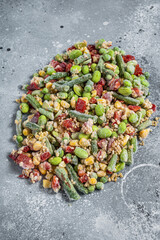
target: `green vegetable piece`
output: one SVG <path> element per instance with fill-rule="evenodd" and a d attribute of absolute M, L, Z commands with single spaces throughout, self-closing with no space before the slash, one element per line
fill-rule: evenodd
<path fill-rule="evenodd" d="M 132 113 L 129 117 L 129 122 L 134 123 L 136 123 L 138 120 L 138 115 L 136 113 Z"/>
<path fill-rule="evenodd" d="M 93 171 L 90 175 L 91 178 L 93 178 L 97 179 L 98 177 L 98 175 L 94 172 Z"/>
<path fill-rule="evenodd" d="M 40 103 L 31 95 L 29 93 L 26 97 L 27 101 L 36 109 L 40 108 L 41 107 Z"/>
<path fill-rule="evenodd" d="M 91 80 L 88 80 L 86 83 L 84 90 L 87 92 L 91 92 L 92 89 L 94 84 Z"/>
<path fill-rule="evenodd" d="M 112 75 L 108 74 L 106 74 L 106 78 L 105 76 L 106 80 L 111 80 L 112 79 Z"/>
<path fill-rule="evenodd" d="M 82 84 L 82 83 L 87 81 L 88 80 L 92 78 L 92 75 L 91 74 L 88 74 L 84 75 L 78 78 L 72 80 L 62 85 L 68 85 L 66 86 L 72 87 L 76 84 Z"/>
<path fill-rule="evenodd" d="M 71 163 L 74 165 L 78 165 L 78 160 L 77 156 L 73 156 L 71 160 Z"/>
<path fill-rule="evenodd" d="M 18 143 L 21 143 L 23 141 L 23 137 L 21 135 L 17 135 L 16 139 Z"/>
<path fill-rule="evenodd" d="M 146 110 L 142 108 L 140 109 L 142 110 L 140 110 L 142 114 L 142 118 L 144 118 L 146 115 Z"/>
<path fill-rule="evenodd" d="M 151 120 L 147 120 L 145 121 L 138 126 L 137 130 L 140 131 L 146 128 L 147 128 L 147 127 L 152 125 L 152 121 Z"/>
<path fill-rule="evenodd" d="M 42 115 L 41 115 L 38 120 L 38 125 L 42 127 L 43 129 L 44 127 L 47 122 L 47 120 L 46 116 Z"/>
<path fill-rule="evenodd" d="M 133 152 L 136 152 L 137 150 L 137 137 L 136 136 L 132 138 L 131 137 L 130 143 L 131 141 L 131 145 L 133 146 Z"/>
<path fill-rule="evenodd" d="M 101 72 L 97 70 L 95 71 L 94 71 L 93 75 L 92 80 L 94 83 L 98 83 L 100 80 L 101 76 Z"/>
<path fill-rule="evenodd" d="M 27 127 L 33 131 L 37 131 L 37 132 L 42 130 L 41 126 L 38 125 L 38 124 L 30 122 L 27 122 L 26 124 L 26 128 Z"/>
<path fill-rule="evenodd" d="M 54 84 L 53 82 L 52 88 L 55 89 L 56 89 L 61 92 L 68 92 L 70 88 L 70 87 L 64 84 L 61 85 L 55 82 Z"/>
<path fill-rule="evenodd" d="M 117 54 L 116 57 L 117 64 L 119 68 L 120 73 L 120 77 L 123 77 L 124 75 L 125 70 L 124 67 L 124 62 L 122 56 L 119 54 Z"/>
<path fill-rule="evenodd" d="M 111 137 L 116 137 L 117 139 L 118 135 L 117 132 L 113 131 Z"/>
<path fill-rule="evenodd" d="M 96 104 L 95 111 L 96 115 L 98 116 L 102 116 L 104 114 L 105 110 L 103 105 L 102 104 L 98 104 L 97 106 Z"/>
<path fill-rule="evenodd" d="M 15 125 L 16 123 L 16 134 L 18 135 L 22 135 L 22 113 L 19 109 L 16 114 Z"/>
<path fill-rule="evenodd" d="M 128 64 L 126 70 L 128 73 L 133 74 L 134 74 L 135 70 L 135 68 L 132 64 Z"/>
<path fill-rule="evenodd" d="M 83 139 L 81 138 L 89 139 L 90 138 L 90 134 L 88 134 L 80 133 L 78 136 L 79 140 Z"/>
<path fill-rule="evenodd" d="M 150 74 L 147 72 L 145 72 L 144 75 L 146 78 L 147 80 L 149 78 Z"/>
<path fill-rule="evenodd" d="M 32 92 L 32 96 L 38 96 L 42 98 L 43 96 L 43 94 L 41 90 L 35 90 Z"/>
<path fill-rule="evenodd" d="M 80 158 L 87 158 L 88 156 L 88 155 L 87 151 L 82 148 L 78 147 L 76 147 L 74 151 L 75 155 Z"/>
<path fill-rule="evenodd" d="M 146 79 L 142 79 L 141 82 L 141 84 L 145 86 L 145 87 L 149 87 L 149 83 Z"/>
<path fill-rule="evenodd" d="M 29 110 L 29 105 L 26 103 L 22 103 L 21 102 L 20 107 L 22 113 L 27 113 Z"/>
<path fill-rule="evenodd" d="M 109 172 L 113 172 L 115 168 L 117 160 L 117 154 L 113 154 L 113 155 L 108 165 L 108 168 L 107 168 Z"/>
<path fill-rule="evenodd" d="M 126 124 L 123 122 L 121 122 L 118 126 L 118 134 L 123 134 L 126 130 Z"/>
<path fill-rule="evenodd" d="M 91 94 L 88 92 L 83 92 L 83 97 L 87 97 L 89 101 L 91 98 Z"/>
<path fill-rule="evenodd" d="M 38 110 L 40 113 L 44 115 L 51 120 L 54 120 L 54 116 L 53 113 L 42 108 L 39 108 Z"/>
<path fill-rule="evenodd" d="M 98 129 L 97 133 L 99 138 L 107 138 L 111 136 L 112 135 L 112 131 L 108 128 L 101 128 L 99 129 Z"/>
<path fill-rule="evenodd" d="M 88 74 L 89 73 L 89 69 L 88 65 L 86 65 L 82 67 L 82 73 L 84 74 Z"/>
<path fill-rule="evenodd" d="M 81 71 L 81 66 L 75 65 L 74 65 L 70 68 L 70 72 L 76 74 L 80 73 Z"/>
<path fill-rule="evenodd" d="M 143 98 L 145 97 L 137 97 L 139 98 L 135 98 L 140 101 L 140 105 L 143 104 L 145 99 Z"/>
<path fill-rule="evenodd" d="M 118 90 L 118 92 L 124 96 L 129 96 L 132 92 L 131 88 L 127 87 L 120 87 Z"/>
<path fill-rule="evenodd" d="M 42 91 L 42 93 L 46 94 L 50 91 L 46 88 L 43 88 Z"/>
<path fill-rule="evenodd" d="M 74 140 L 79 138 L 80 133 L 79 132 L 75 132 L 71 134 L 71 138 Z"/>
<path fill-rule="evenodd" d="M 97 67 L 101 74 L 103 71 L 104 67 L 104 63 L 103 56 L 100 56 Z"/>
<path fill-rule="evenodd" d="M 97 182 L 96 187 L 96 189 L 101 190 L 105 189 L 104 188 L 104 184 L 101 182 Z"/>
<path fill-rule="evenodd" d="M 62 55 L 58 54 L 55 56 L 55 60 L 59 62 L 63 62 L 63 58 Z"/>
<path fill-rule="evenodd" d="M 140 101 L 136 99 L 133 98 L 120 95 L 115 92 L 114 91 L 112 95 L 116 98 L 120 100 L 122 100 L 126 103 L 130 105 L 139 105 L 140 103 Z"/>
<path fill-rule="evenodd" d="M 87 46 L 87 42 L 85 41 L 81 42 L 78 42 L 73 45 L 78 49 L 80 49 Z"/>
<path fill-rule="evenodd" d="M 52 73 L 52 75 L 47 77 L 44 81 L 46 83 L 48 83 L 50 80 L 57 79 L 65 78 L 68 74 L 67 72 L 56 72 Z"/>
<path fill-rule="evenodd" d="M 91 66 L 92 73 L 93 72 L 95 72 L 97 65 L 96 63 L 92 63 Z"/>
<path fill-rule="evenodd" d="M 53 112 L 53 108 L 50 106 L 48 101 L 46 100 L 45 100 L 42 105 L 42 108 L 48 111 L 49 111 Z"/>
<path fill-rule="evenodd" d="M 128 72 L 124 72 L 124 78 L 127 79 L 132 82 L 133 81 L 132 77 Z"/>
<path fill-rule="evenodd" d="M 105 40 L 104 39 L 100 39 L 95 42 L 95 47 L 96 49 L 100 49 L 102 46 L 103 42 L 105 42 Z"/>
<path fill-rule="evenodd" d="M 44 99 L 45 100 L 49 100 L 47 101 L 51 100 L 51 94 L 45 94 Z"/>
<path fill-rule="evenodd" d="M 99 128 L 95 125 L 93 125 L 92 128 L 93 131 L 98 131 Z"/>
<path fill-rule="evenodd" d="M 99 53 L 102 54 L 106 54 L 107 52 L 108 51 L 104 48 L 100 48 Z"/>
<path fill-rule="evenodd" d="M 79 50 L 73 50 L 69 53 L 69 57 L 72 61 L 73 60 L 76 58 L 77 58 L 82 55 L 82 52 Z"/>
<path fill-rule="evenodd" d="M 62 99 L 66 99 L 68 97 L 68 93 L 64 92 L 58 92 L 57 94 L 58 98 Z"/>
<path fill-rule="evenodd" d="M 122 171 L 125 167 L 125 162 L 121 162 L 121 163 L 116 164 L 115 171 L 116 172 Z"/>
<path fill-rule="evenodd" d="M 105 121 L 106 123 L 106 117 L 107 116 L 103 115 L 97 118 L 99 119 L 97 120 L 98 124 L 102 125 Z"/>
<path fill-rule="evenodd" d="M 123 148 L 120 154 L 120 161 L 123 162 L 127 162 L 128 160 L 128 153 L 126 149 L 124 148 Z"/>
<path fill-rule="evenodd" d="M 48 161 L 53 165 L 59 165 L 59 164 L 62 160 L 62 158 L 60 157 L 52 157 L 51 159 L 50 157 Z"/>
<path fill-rule="evenodd" d="M 48 149 L 51 155 L 53 155 L 53 149 L 51 144 L 49 140 L 50 139 L 46 137 L 45 142 L 46 146 Z"/>
<path fill-rule="evenodd" d="M 105 183 L 108 181 L 108 177 L 105 176 L 100 178 L 100 182 Z"/>
<path fill-rule="evenodd" d="M 95 186 L 94 185 L 90 185 L 88 188 L 88 192 L 91 193 L 95 191 Z"/>
<path fill-rule="evenodd" d="M 134 126 L 135 127 L 137 127 L 140 123 L 142 119 L 142 113 L 143 112 L 140 111 L 136 112 L 136 113 L 138 117 L 138 120 Z"/>
<path fill-rule="evenodd" d="M 91 151 L 93 155 L 96 155 L 98 151 L 97 140 L 95 139 L 94 138 L 91 142 Z"/>
<path fill-rule="evenodd" d="M 97 118 L 99 117 L 88 114 L 81 113 L 75 110 L 69 110 L 68 113 L 70 116 L 74 118 L 74 117 L 78 119 L 78 121 L 85 122 L 90 118 L 92 119 L 95 124 L 97 122 Z"/>
<path fill-rule="evenodd" d="M 107 52 L 113 59 L 115 53 L 114 52 L 112 49 L 108 49 Z"/>
<path fill-rule="evenodd" d="M 77 65 L 81 63 L 83 64 L 83 62 L 84 62 L 91 58 L 90 54 L 82 54 L 84 55 L 80 56 L 74 60 L 75 64 L 77 64 Z"/>
<path fill-rule="evenodd" d="M 132 87 L 132 85 L 131 81 L 127 80 L 124 80 L 123 83 L 124 87 Z"/>
<path fill-rule="evenodd" d="M 52 75 L 53 73 L 57 73 L 56 72 L 53 67 L 48 67 L 47 70 L 47 75 Z"/>
<path fill-rule="evenodd" d="M 73 89 L 76 94 L 76 95 L 81 96 L 83 91 L 83 89 L 80 85 L 76 85 L 76 83 L 73 87 Z"/>
<path fill-rule="evenodd" d="M 130 146 L 130 142 L 129 140 L 127 144 L 128 150 L 127 149 L 128 155 L 128 159 L 126 163 L 126 165 L 131 165 L 133 162 L 133 149 L 131 145 Z"/>
<path fill-rule="evenodd" d="M 110 55 L 106 53 L 106 54 L 103 55 L 103 57 L 104 61 L 110 61 L 111 60 L 111 56 Z"/>

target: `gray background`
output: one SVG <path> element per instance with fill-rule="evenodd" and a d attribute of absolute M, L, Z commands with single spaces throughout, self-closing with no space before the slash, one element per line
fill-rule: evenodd
<path fill-rule="evenodd" d="M 0 67 L 1 71 L 0 82 L 1 115 L 0 148 L 1 155 L 0 176 L 0 223 L 0 239 L 6 240 L 22 240 L 27 239 L 38 240 L 47 239 L 58 240 L 63 239 L 67 240 L 72 239 L 76 240 L 87 239 L 97 240 L 134 239 L 160 239 L 160 204 L 159 200 L 160 192 L 160 166 L 160 136 L 159 127 L 155 128 L 146 141 L 144 147 L 140 147 L 135 156 L 135 164 L 123 170 L 125 177 L 116 183 L 105 184 L 105 190 L 86 196 L 82 196 L 81 200 L 71 203 L 67 202 L 65 197 L 60 193 L 56 194 L 44 190 L 39 184 L 30 185 L 26 180 L 21 180 L 16 177 L 20 174 L 20 169 L 6 157 L 15 146 L 11 139 L 15 132 L 14 121 L 17 105 L 14 100 L 21 96 L 22 92 L 19 87 L 27 82 L 32 74 L 48 63 L 56 53 L 60 53 L 77 41 L 86 39 L 90 44 L 102 37 L 113 42 L 113 46 L 119 45 L 129 54 L 134 55 L 144 69 L 150 72 L 151 99 L 154 103 L 159 104 L 160 74 L 160 30 L 159 26 L 160 20 L 160 0 L 151 0 L 142 1 L 120 0 L 115 1 L 111 0 L 69 1 L 20 0 L 16 1 L 6 0 L 0 0 Z M 159 115 L 159 106 L 156 114 Z"/>

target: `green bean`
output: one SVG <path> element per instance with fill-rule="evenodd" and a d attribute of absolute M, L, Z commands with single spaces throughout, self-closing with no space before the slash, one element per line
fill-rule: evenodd
<path fill-rule="evenodd" d="M 97 66 L 99 71 L 102 73 L 103 72 L 104 64 L 103 56 L 100 56 L 99 61 Z"/>
<path fill-rule="evenodd" d="M 54 120 L 54 116 L 53 113 L 42 108 L 39 108 L 38 110 L 40 113 L 44 115 L 51 120 Z"/>
<path fill-rule="evenodd" d="M 116 168 L 115 166 L 116 171 L 114 172 L 118 172 L 124 169 L 125 167 L 125 163 L 123 162 L 116 164 Z"/>
<path fill-rule="evenodd" d="M 81 64 L 83 65 L 87 65 L 91 63 L 92 61 L 93 60 L 89 59 L 85 61 Z"/>
<path fill-rule="evenodd" d="M 31 93 L 33 97 L 34 96 L 38 96 L 42 98 L 43 96 L 43 94 L 41 90 L 35 90 Z"/>
<path fill-rule="evenodd" d="M 40 108 L 41 107 L 40 103 L 31 95 L 29 93 L 26 97 L 27 101 L 36 109 Z"/>
<path fill-rule="evenodd" d="M 49 153 L 50 151 L 51 157 L 53 155 L 53 151 L 52 146 L 48 138 L 46 136 L 45 140 L 46 148 L 47 146 Z"/>
<path fill-rule="evenodd" d="M 74 60 L 75 64 L 77 64 L 77 65 L 84 62 L 85 61 L 91 58 L 90 54 L 86 53 L 88 54 L 82 54 L 84 55 L 80 56 Z"/>
<path fill-rule="evenodd" d="M 126 149 L 124 148 L 123 148 L 120 154 L 120 161 L 123 162 L 127 162 L 128 160 L 128 153 Z"/>
<path fill-rule="evenodd" d="M 133 147 L 130 143 L 130 141 L 128 141 L 127 145 L 128 159 L 126 163 L 126 165 L 129 165 L 133 163 Z"/>
<path fill-rule="evenodd" d="M 72 87 L 76 84 L 80 84 L 87 81 L 88 80 L 92 78 L 92 75 L 91 74 L 88 74 L 84 75 L 80 77 L 70 81 L 67 83 L 64 84 L 68 86 L 71 87 Z"/>
<path fill-rule="evenodd" d="M 147 128 L 147 127 L 152 125 L 152 121 L 151 120 L 147 120 L 145 121 L 138 126 L 137 130 L 140 131 L 146 128 Z"/>
<path fill-rule="evenodd" d="M 69 53 L 69 57 L 72 61 L 73 60 L 77 58 L 82 55 L 82 52 L 79 50 L 73 50 Z M 77 64 L 77 63 L 76 62 L 76 64 Z"/>
<path fill-rule="evenodd" d="M 123 78 L 125 70 L 124 67 L 124 63 L 123 59 L 121 55 L 117 54 L 116 57 L 117 64 L 119 68 L 121 78 L 122 76 Z"/>
<path fill-rule="evenodd" d="M 133 98 L 120 95 L 115 92 L 114 91 L 112 95 L 116 98 L 120 100 L 122 100 L 126 103 L 132 105 L 139 105 L 140 101 L 136 99 Z"/>
<path fill-rule="evenodd" d="M 113 155 L 110 161 L 109 160 L 108 168 L 107 168 L 109 172 L 113 172 L 115 168 L 117 160 L 117 154 L 113 154 Z"/>
<path fill-rule="evenodd" d="M 25 126 L 33 131 L 37 131 L 37 132 L 42 130 L 41 126 L 38 125 L 38 124 L 30 122 L 27 122 Z"/>
<path fill-rule="evenodd" d="M 68 113 L 70 116 L 74 118 L 74 117 L 78 119 L 78 121 L 82 122 L 86 122 L 90 117 L 92 119 L 95 124 L 97 122 L 97 118 L 99 117 L 87 114 L 81 113 L 75 110 L 69 110 Z"/>
<path fill-rule="evenodd" d="M 89 80 L 86 82 L 86 84 L 84 90 L 84 91 L 89 92 L 92 90 L 94 84 L 93 81 Z"/>
<path fill-rule="evenodd" d="M 48 111 L 53 112 L 53 108 L 50 106 L 48 101 L 46 100 L 45 100 L 42 105 L 42 108 Z"/>
<path fill-rule="evenodd" d="M 137 137 L 136 136 L 132 138 L 131 137 L 130 143 L 131 141 L 131 145 L 133 146 L 133 152 L 136 152 L 137 150 Z"/>
<path fill-rule="evenodd" d="M 75 189 L 68 177 L 68 176 L 67 172 L 65 168 L 62 168 L 56 167 L 55 172 L 56 174 L 60 179 L 62 183 L 64 189 L 70 199 L 75 200 L 76 200 L 80 199 L 80 197 L 76 190 Z"/>
<path fill-rule="evenodd" d="M 87 158 L 88 156 L 88 155 L 87 151 L 82 148 L 78 147 L 76 147 L 74 151 L 75 155 L 79 158 Z"/>
<path fill-rule="evenodd" d="M 139 111 L 136 113 L 138 117 L 138 121 L 136 122 L 134 126 L 137 127 L 140 123 L 142 119 L 142 113 L 143 112 Z"/>
<path fill-rule="evenodd" d="M 55 72 L 57 73 L 53 73 L 50 77 L 49 75 L 44 81 L 46 83 L 48 83 L 50 80 L 63 78 L 67 76 L 69 74 L 66 72 Z"/>
<path fill-rule="evenodd" d="M 89 139 L 90 138 L 90 134 L 79 133 L 78 137 L 80 141 L 82 138 Z"/>
<path fill-rule="evenodd" d="M 55 82 L 55 83 L 52 84 L 52 88 L 57 90 L 61 92 L 68 92 L 70 88 L 70 87 L 64 84 L 61 85 Z"/>
<path fill-rule="evenodd" d="M 98 151 L 97 140 L 93 139 L 91 142 L 91 151 L 93 155 L 96 155 Z"/>
<path fill-rule="evenodd" d="M 22 135 L 22 114 L 20 110 L 18 110 L 16 114 L 15 125 L 16 123 L 16 134 L 18 135 Z"/>
<path fill-rule="evenodd" d="M 79 191 L 85 194 L 89 194 L 88 193 L 87 187 L 86 189 L 84 186 L 78 179 L 77 173 L 76 173 L 71 165 L 72 164 L 67 164 L 66 167 L 68 172 L 70 176 L 70 177 L 74 183 L 75 188 Z"/>

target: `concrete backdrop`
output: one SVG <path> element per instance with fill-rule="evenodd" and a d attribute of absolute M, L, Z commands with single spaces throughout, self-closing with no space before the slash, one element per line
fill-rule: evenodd
<path fill-rule="evenodd" d="M 7 240 L 25 240 L 29 239 L 36 240 L 62 240 L 83 240 L 109 240 L 122 239 L 127 240 L 160 239 L 160 166 L 160 131 L 158 126 L 145 142 L 145 147 L 139 147 L 139 151 L 134 155 L 135 163 L 124 170 L 124 178 L 115 183 L 106 184 L 104 190 L 87 196 L 82 196 L 81 200 L 71 203 L 67 202 L 65 197 L 60 192 L 56 195 L 52 192 L 46 191 L 38 184 L 31 185 L 25 180 L 21 180 L 16 177 L 20 174 L 20 169 L 6 157 L 15 146 L 11 139 L 15 131 L 14 120 L 17 107 L 15 99 L 21 96 L 20 86 L 28 82 L 31 75 L 50 61 L 55 54 L 59 53 L 79 40 L 86 40 L 91 43 L 100 38 L 113 41 L 113 46 L 120 46 L 129 54 L 135 55 L 141 66 L 151 74 L 150 81 L 151 94 L 150 98 L 154 103 L 159 104 L 160 77 L 160 25 L 160 0 L 154 0 L 118 0 L 114 1 L 110 0 L 80 0 L 57 1 L 51 0 L 27 0 L 0 0 L 0 65 L 1 73 L 0 77 L 1 121 L 0 141 L 1 145 L 0 150 L 1 161 L 0 170 L 0 239 Z M 159 115 L 159 106 L 156 114 Z"/>

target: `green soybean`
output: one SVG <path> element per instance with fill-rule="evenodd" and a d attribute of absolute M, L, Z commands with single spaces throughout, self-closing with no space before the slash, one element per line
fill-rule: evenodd
<path fill-rule="evenodd" d="M 123 134 L 126 130 L 126 124 L 123 122 L 121 122 L 118 126 L 118 134 Z"/>
<path fill-rule="evenodd" d="M 102 104 L 98 104 L 97 106 L 96 104 L 95 111 L 96 115 L 98 116 L 102 116 L 104 114 L 105 110 L 103 105 Z"/>
<path fill-rule="evenodd" d="M 94 63 L 92 65 L 91 63 L 91 68 L 92 72 L 95 72 L 97 65 L 98 64 Z"/>
<path fill-rule="evenodd" d="M 119 93 L 124 96 L 129 96 L 132 92 L 131 88 L 127 87 L 120 87 L 118 90 Z"/>
<path fill-rule="evenodd" d="M 29 110 L 29 105 L 26 103 L 22 103 L 21 102 L 20 107 L 22 113 L 27 113 Z"/>
<path fill-rule="evenodd" d="M 78 147 L 76 147 L 74 151 L 75 155 L 80 158 L 87 158 L 88 156 L 88 155 L 87 151 L 82 148 Z"/>
<path fill-rule="evenodd" d="M 126 149 L 124 148 L 123 148 L 120 154 L 120 161 L 123 162 L 127 162 L 128 160 L 128 153 Z"/>
<path fill-rule="evenodd" d="M 60 157 L 52 157 L 51 159 L 50 157 L 48 161 L 53 165 L 59 165 L 59 164 L 62 160 L 62 158 Z"/>
<path fill-rule="evenodd" d="M 99 129 L 98 129 L 97 133 L 99 138 L 107 138 L 111 136 L 112 135 L 112 131 L 108 128 L 101 128 Z"/>
<path fill-rule="evenodd" d="M 97 70 L 95 71 L 94 71 L 93 75 L 92 80 L 94 83 L 98 83 L 100 80 L 101 76 L 101 72 Z"/>
<path fill-rule="evenodd" d="M 138 120 L 138 115 L 136 113 L 132 113 L 129 117 L 129 121 L 132 123 L 136 123 Z"/>
<path fill-rule="evenodd" d="M 124 80 L 123 83 L 124 87 L 132 87 L 132 83 L 128 80 Z"/>
<path fill-rule="evenodd" d="M 73 60 L 76 58 L 77 58 L 82 55 L 82 52 L 79 50 L 73 50 L 69 53 L 69 57 L 72 61 Z"/>
<path fill-rule="evenodd" d="M 103 190 L 104 188 L 104 184 L 101 182 L 97 182 L 96 187 L 97 190 Z"/>
<path fill-rule="evenodd" d="M 81 66 L 77 65 L 75 65 L 71 67 L 70 70 L 71 73 L 80 73 L 81 71 Z"/>
<path fill-rule="evenodd" d="M 88 65 L 86 65 L 82 67 L 82 73 L 84 74 L 88 74 L 89 73 L 89 69 Z"/>

